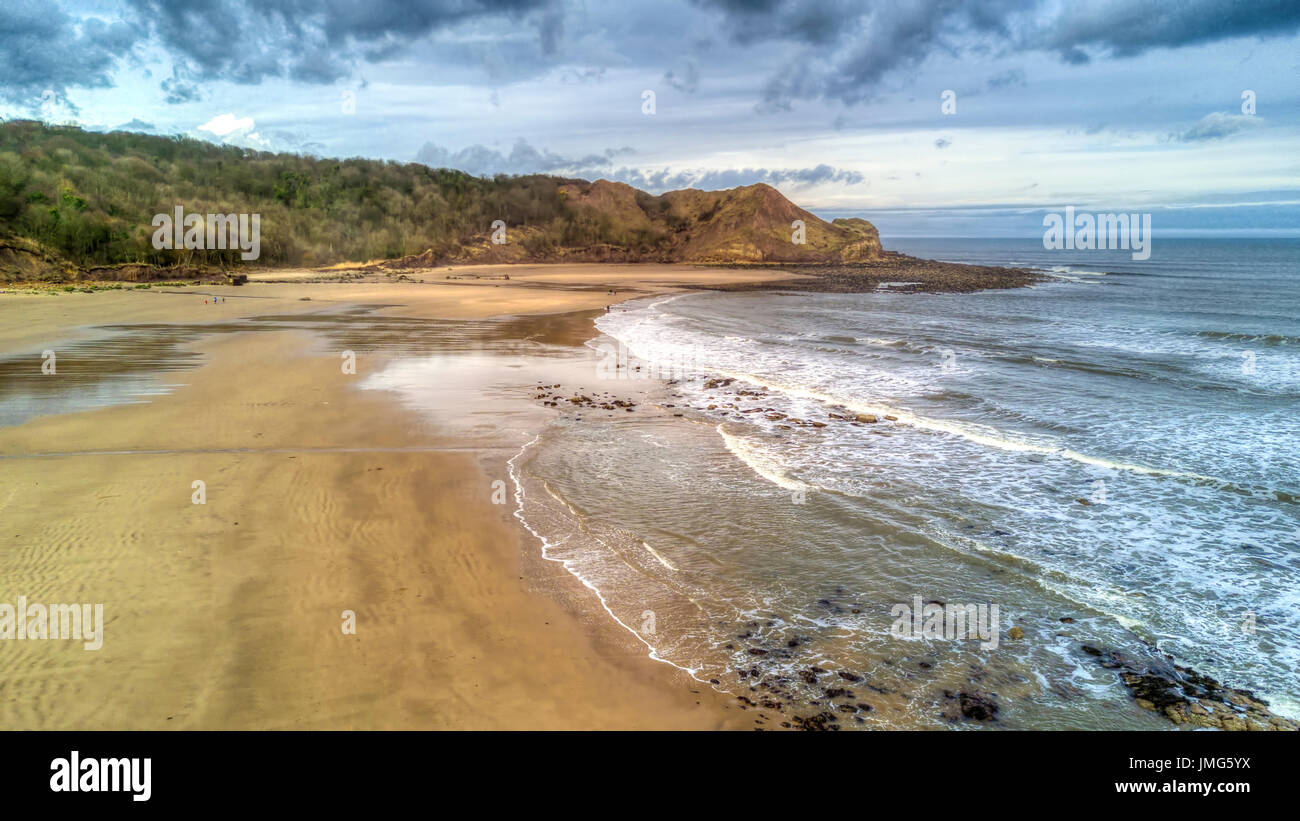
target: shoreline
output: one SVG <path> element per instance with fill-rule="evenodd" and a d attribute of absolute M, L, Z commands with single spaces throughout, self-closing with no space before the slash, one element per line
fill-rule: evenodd
<path fill-rule="evenodd" d="M 241 282 L 271 284 L 415 284 L 444 286 L 465 283 L 516 284 L 552 286 L 556 273 L 573 287 L 583 287 L 574 274 L 587 276 L 589 288 L 609 278 L 668 270 L 677 284 L 689 283 L 703 290 L 786 290 L 835 293 L 900 292 L 963 293 L 1030 286 L 1048 279 L 1044 274 L 1022 268 L 938 261 L 885 250 L 877 260 L 851 263 L 767 262 L 569 262 L 454 263 L 408 266 L 401 260 L 340 264 L 323 267 L 282 267 L 202 271 L 176 269 L 181 279 L 171 276 L 172 269 L 134 264 L 119 266 L 136 274 L 150 274 L 146 279 L 98 279 L 90 275 L 54 280 L 26 279 L 0 280 L 0 287 L 30 292 L 62 292 L 195 287 L 220 287 L 236 276 Z M 734 270 L 751 272 L 742 280 L 735 279 Z"/>
<path fill-rule="evenodd" d="M 26 646 L 0 640 L 0 652 L 10 651 L 0 683 L 16 695 L 0 724 L 8 728 L 776 729 L 745 711 L 758 706 L 667 659 L 613 612 L 600 590 L 546 549 L 547 541 L 522 516 L 522 485 L 513 466 L 551 418 L 530 386 L 580 386 L 592 378 L 595 358 L 585 344 L 603 334 L 591 320 L 616 301 L 711 290 L 691 272 L 657 270 L 647 279 L 637 269 L 597 284 L 598 271 L 541 271 L 532 282 L 451 285 L 279 283 L 155 294 L 128 292 L 37 301 L 34 320 L 0 334 L 0 369 L 40 367 L 36 352 L 75 340 L 90 350 L 110 331 L 128 338 L 187 328 L 171 347 L 205 360 L 177 371 L 180 387 L 143 402 L 46 415 L 0 429 L 0 512 L 14 529 L 0 558 L 5 600 L 104 602 L 107 638 L 102 656 L 51 641 Z M 1122 672 L 1139 705 L 1173 722 L 1228 727 L 1229 718 L 1196 711 L 1177 683 L 1190 674 L 1203 682 L 1202 698 L 1252 709 L 1254 723 L 1294 729 L 1249 695 L 1169 662 L 1155 667 L 1104 647 L 1084 650 Z M 211 503 L 233 513 L 226 522 L 190 505 L 192 476 L 214 476 Z M 360 383 L 339 377 L 339 348 L 356 348 Z M 0 312 L 32 314 L 28 296 L 3 295 Z M 336 634 L 343 605 L 358 616 L 357 636 Z M 773 283 L 767 271 L 734 274 L 730 285 Z M 513 504 L 501 505 L 490 489 L 504 476 Z M 828 728 L 789 714 L 799 728 Z"/>

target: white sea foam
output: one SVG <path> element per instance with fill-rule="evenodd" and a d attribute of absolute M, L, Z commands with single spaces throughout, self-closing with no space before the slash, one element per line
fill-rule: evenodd
<path fill-rule="evenodd" d="M 733 435 L 726 430 L 725 422 L 715 427 L 729 451 L 748 466 L 757 474 L 768 481 L 784 489 L 792 491 L 807 491 L 811 489 L 809 485 L 786 475 L 776 461 L 763 453 L 761 449 L 750 444 L 740 437 Z"/>
<path fill-rule="evenodd" d="M 676 573 L 680 569 L 677 567 L 652 547 L 648 542 L 642 541 L 643 547 L 661 564 L 666 568 Z"/>
<path fill-rule="evenodd" d="M 647 648 L 649 657 L 656 661 L 667 664 L 683 671 L 701 683 L 706 682 L 698 676 L 700 669 L 685 666 L 662 656 L 654 645 L 643 637 L 641 633 L 618 617 L 612 608 L 606 595 L 593 580 L 586 577 L 579 569 L 576 561 L 555 556 L 556 548 L 565 543 L 576 534 L 580 517 L 577 511 L 565 500 L 548 488 L 547 492 L 559 504 L 566 509 L 571 518 L 569 531 L 557 536 L 560 541 L 553 541 L 528 519 L 525 501 L 526 496 L 524 483 L 520 473 L 519 462 L 542 439 L 540 434 L 527 443 L 507 463 L 507 470 L 515 489 L 516 508 L 513 515 L 541 544 L 541 551 L 544 559 L 558 563 L 585 587 L 593 592 L 601 606 L 614 621 L 626 630 Z M 646 548 L 659 559 L 658 555 L 646 544 Z M 595 541 L 600 542 L 594 535 L 586 534 Z M 664 562 L 671 569 L 675 569 L 668 562 Z"/>
<path fill-rule="evenodd" d="M 1223 484 L 1228 482 L 1200 474 L 1156 468 L 1083 453 L 1067 447 L 1029 442 L 1006 434 L 988 426 L 919 416 L 904 409 L 877 402 L 850 397 L 833 395 L 809 388 L 784 384 L 743 372 L 718 371 L 722 376 L 736 379 L 790 396 L 814 400 L 827 406 L 847 408 L 855 413 L 897 417 L 897 424 L 953 435 L 983 445 L 1009 451 L 1055 456 L 1098 467 Z"/>

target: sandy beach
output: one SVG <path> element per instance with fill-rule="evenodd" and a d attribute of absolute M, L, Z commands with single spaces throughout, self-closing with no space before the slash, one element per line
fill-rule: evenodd
<path fill-rule="evenodd" d="M 106 325 L 120 326 L 113 338 L 150 339 L 164 332 L 196 365 L 166 372 L 171 391 L 138 402 L 63 413 L 42 413 L 0 429 L 0 601 L 104 603 L 104 647 L 92 652 L 71 641 L 0 641 L 0 727 L 7 729 L 303 728 L 444 729 L 709 729 L 753 727 L 754 717 L 678 670 L 647 657 L 646 647 L 607 617 L 594 595 L 540 550 L 493 491 L 522 435 L 545 422 L 547 410 L 477 389 L 498 382 L 558 381 L 573 361 L 483 355 L 480 368 L 448 378 L 445 415 L 418 414 L 382 391 L 357 390 L 356 383 L 392 359 L 381 340 L 359 355 L 356 375 L 342 374 L 339 353 L 310 322 L 322 317 L 364 339 L 374 319 L 433 324 L 454 341 L 459 324 L 501 317 L 505 335 L 581 343 L 591 320 L 570 312 L 601 310 L 610 302 L 700 283 L 753 281 L 779 273 L 648 266 L 529 266 L 504 281 L 489 279 L 419 282 L 336 284 L 294 282 L 63 294 L 0 294 L 0 349 L 6 381 L 39 373 L 45 349 L 59 353 L 58 371 L 41 379 L 112 383 L 93 353 Z M 355 635 L 341 629 L 345 610 L 355 612 Z M 194 481 L 204 482 L 205 504 L 194 504 Z M 250 317 L 279 317 L 260 327 Z"/>

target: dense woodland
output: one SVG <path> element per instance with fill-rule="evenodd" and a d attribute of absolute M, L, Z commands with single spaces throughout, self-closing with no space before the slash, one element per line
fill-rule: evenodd
<path fill-rule="evenodd" d="M 502 219 L 511 227 L 531 226 L 524 244 L 530 254 L 541 258 L 553 247 L 609 244 L 650 255 L 668 245 L 667 231 L 629 230 L 594 210 L 569 208 L 559 186 L 576 181 L 542 175 L 484 178 L 419 164 L 361 159 L 322 159 L 218 145 L 184 136 L 166 137 L 123 132 L 101 133 L 28 121 L 0 122 L 0 235 L 25 237 L 80 266 L 120 263 L 240 265 L 238 251 L 162 251 L 152 248 L 152 218 L 181 204 L 187 213 L 261 213 L 261 265 L 320 265 L 337 262 L 401 257 L 431 249 L 439 257 L 457 244 L 488 236 L 493 220 Z"/>

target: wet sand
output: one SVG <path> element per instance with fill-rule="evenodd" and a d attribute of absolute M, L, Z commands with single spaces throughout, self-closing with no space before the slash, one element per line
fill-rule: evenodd
<path fill-rule="evenodd" d="M 166 374 L 175 391 L 135 404 L 39 416 L 0 430 L 0 602 L 104 603 L 103 649 L 89 652 L 72 640 L 0 640 L 0 726 L 6 729 L 463 728 L 749 728 L 754 718 L 674 668 L 647 658 L 644 646 L 607 618 L 596 599 L 559 565 L 541 559 L 537 543 L 513 519 L 514 503 L 494 504 L 494 484 L 530 426 L 543 424 L 547 411 L 484 386 L 561 379 L 572 360 L 481 351 L 472 368 L 447 377 L 445 414 L 418 414 L 384 391 L 359 390 L 356 383 L 394 359 L 382 342 L 358 353 L 357 375 L 342 374 L 337 341 L 307 321 L 253 326 L 248 317 L 327 318 L 364 340 L 378 316 L 391 323 L 381 332 L 404 336 L 434 318 L 471 320 L 513 313 L 488 336 L 574 343 L 586 335 L 587 317 L 559 315 L 690 282 L 696 274 L 635 265 L 635 272 L 613 272 L 615 298 L 591 271 L 546 270 L 544 281 L 470 284 L 301 283 L 51 295 L 0 294 L 0 378 L 11 378 L 26 363 L 39 372 L 41 351 L 79 347 L 88 382 L 113 378 L 93 370 L 98 325 L 140 325 L 116 336 L 223 326 L 172 345 L 203 364 Z M 771 276 L 761 272 L 714 272 L 716 281 Z M 193 481 L 206 482 L 206 504 L 192 504 Z M 341 630 L 345 609 L 356 612 L 356 635 Z M 442 322 L 436 332 L 455 341 L 460 325 Z"/>

